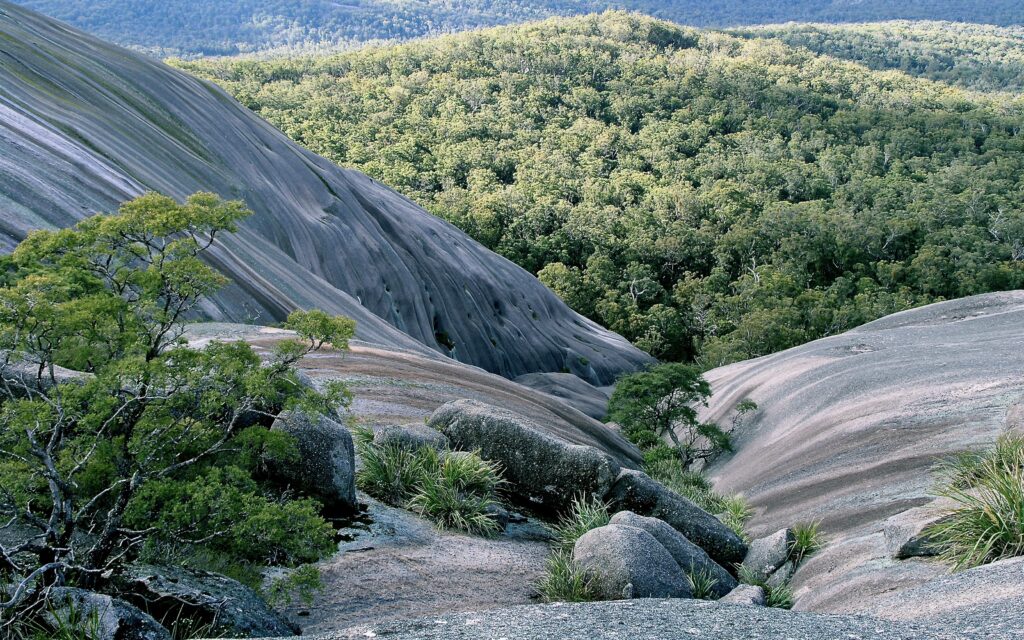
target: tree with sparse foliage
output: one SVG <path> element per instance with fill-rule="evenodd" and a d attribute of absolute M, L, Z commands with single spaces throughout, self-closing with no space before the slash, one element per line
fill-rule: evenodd
<path fill-rule="evenodd" d="M 250 213 L 239 202 L 226 202 L 210 194 L 196 194 L 183 203 L 151 193 L 123 205 L 117 215 L 96 215 L 69 229 L 32 232 L 2 264 L 0 271 L 0 514 L 19 542 L 0 547 L 0 582 L 12 585 L 0 599 L 0 622 L 13 620 L 40 602 L 50 588 L 70 584 L 99 588 L 139 555 L 173 548 L 258 566 L 273 564 L 295 566 L 320 559 L 333 548 L 333 530 L 321 515 L 321 505 L 312 498 L 274 494 L 271 482 L 261 470 L 265 458 L 296 456 L 295 440 L 267 428 L 283 409 L 327 411 L 347 402 L 340 385 L 319 393 L 299 383 L 294 367 L 303 356 L 328 344 L 344 350 L 354 330 L 353 321 L 316 312 L 296 312 L 287 321 L 299 338 L 282 342 L 265 358 L 243 342 L 214 342 L 200 349 L 187 346 L 184 322 L 196 313 L 198 304 L 227 280 L 203 261 L 203 254 Z"/>

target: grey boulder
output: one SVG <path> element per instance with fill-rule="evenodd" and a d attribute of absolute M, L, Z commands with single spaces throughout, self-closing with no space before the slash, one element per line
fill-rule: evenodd
<path fill-rule="evenodd" d="M 356 509 L 354 444 L 350 431 L 327 415 L 313 417 L 299 410 L 281 413 L 274 422 L 271 429 L 281 431 L 295 437 L 300 458 L 297 464 L 275 464 L 274 472 L 297 488 L 319 498 L 331 509 L 352 510 Z"/>
<path fill-rule="evenodd" d="M 223 575 L 174 567 L 158 567 L 147 565 L 137 565 L 129 568 L 122 581 L 120 592 L 125 599 L 166 619 L 186 618 L 206 626 L 219 635 L 255 638 L 293 636 L 296 631 L 249 587 Z"/>
<path fill-rule="evenodd" d="M 752 606 L 766 606 L 766 594 L 762 587 L 753 585 L 741 584 L 719 600 L 719 602 L 732 604 Z"/>
<path fill-rule="evenodd" d="M 926 532 L 929 527 L 948 518 L 956 503 L 949 499 L 939 499 L 929 504 L 904 511 L 889 518 L 884 522 L 883 531 L 886 548 L 889 555 L 896 559 L 933 556 L 938 554 L 938 550 Z"/>
<path fill-rule="evenodd" d="M 412 450 L 427 447 L 440 451 L 448 448 L 449 444 L 447 437 L 438 431 L 422 423 L 414 423 L 405 425 L 386 425 L 375 430 L 373 442 L 379 446 L 398 446 Z"/>
<path fill-rule="evenodd" d="M 663 485 L 640 471 L 623 469 L 605 497 L 616 510 L 627 510 L 641 515 L 655 517 L 667 523 L 684 535 L 687 539 L 701 548 L 716 562 L 723 566 L 730 566 L 743 560 L 747 551 L 746 543 L 715 517 L 701 509 L 689 500 L 673 492 Z"/>
<path fill-rule="evenodd" d="M 777 570 L 785 565 L 790 558 L 792 546 L 795 541 L 793 530 L 786 528 L 764 537 L 754 540 L 750 545 L 747 553 L 741 564 L 759 580 L 766 580 Z"/>
<path fill-rule="evenodd" d="M 49 624 L 59 628 L 85 628 L 85 636 L 89 640 L 171 640 L 170 632 L 149 615 L 129 603 L 110 596 L 76 588 L 56 588 L 48 594 L 44 619 Z"/>
<path fill-rule="evenodd" d="M 647 531 L 635 527 L 613 524 L 590 530 L 578 539 L 573 550 L 573 560 L 578 564 L 601 598 L 610 600 L 640 598 L 685 598 L 692 597 L 691 589 L 678 565 L 669 552 Z"/>
<path fill-rule="evenodd" d="M 717 597 L 724 596 L 734 589 L 738 584 L 735 578 L 722 567 L 711 559 L 704 550 L 691 542 L 675 529 L 660 519 L 638 515 L 630 511 L 621 511 L 613 516 L 610 521 L 611 524 L 630 526 L 645 530 L 655 538 L 670 554 L 685 574 L 694 574 L 703 573 L 715 581 L 711 592 Z"/>
<path fill-rule="evenodd" d="M 514 498 L 542 512 L 558 514 L 570 507 L 574 497 L 581 494 L 604 496 L 611 486 L 619 471 L 619 465 L 610 456 L 591 447 L 571 444 L 545 433 L 539 425 L 516 413 L 471 400 L 457 400 L 437 408 L 427 424 L 446 435 L 454 449 L 478 451 L 484 459 L 497 462 L 502 466 L 503 477 L 509 482 L 509 491 Z"/>

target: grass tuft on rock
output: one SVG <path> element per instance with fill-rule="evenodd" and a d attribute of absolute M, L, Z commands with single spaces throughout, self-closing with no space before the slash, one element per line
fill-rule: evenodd
<path fill-rule="evenodd" d="M 431 520 L 441 529 L 451 529 L 488 537 L 498 534 L 501 528 L 494 512 L 500 504 L 497 493 L 503 482 L 498 464 L 483 460 L 477 453 L 469 452 L 438 451 L 430 447 L 414 449 L 397 444 L 379 445 L 364 441 L 360 446 L 361 468 L 356 476 L 359 488 L 385 503 L 411 510 Z"/>
<path fill-rule="evenodd" d="M 798 566 L 808 557 L 821 549 L 824 545 L 824 536 L 820 528 L 820 522 L 807 522 L 803 523 L 798 523 L 792 526 L 792 530 L 794 539 L 790 546 L 790 559 Z"/>
<path fill-rule="evenodd" d="M 945 477 L 945 484 L 939 488 L 939 494 L 952 500 L 958 505 L 948 517 L 928 528 L 925 533 L 933 542 L 941 558 L 952 565 L 954 572 L 1009 558 L 1024 555 L 1024 437 L 1014 434 L 1008 434 L 1000 437 L 994 449 L 985 453 L 963 455 L 943 465 L 939 470 Z"/>
<path fill-rule="evenodd" d="M 591 582 L 584 574 L 582 570 L 572 557 L 572 553 L 571 549 L 557 549 L 549 556 L 544 575 L 537 587 L 539 593 L 545 602 L 586 602 L 598 600 L 599 597 Z"/>
<path fill-rule="evenodd" d="M 719 580 L 712 576 L 711 572 L 705 569 L 693 570 L 692 568 L 686 575 L 687 580 L 691 588 L 693 598 L 704 600 L 715 600 L 719 598 L 716 589 Z"/>
<path fill-rule="evenodd" d="M 738 578 L 741 583 L 760 587 L 764 590 L 766 602 L 766 606 L 776 608 L 787 609 L 791 609 L 794 603 L 792 590 L 790 588 L 788 583 L 784 584 L 772 584 L 754 571 L 743 565 L 738 565 Z"/>
<path fill-rule="evenodd" d="M 610 521 L 611 515 L 609 511 L 609 505 L 595 496 L 589 497 L 578 495 L 573 498 L 570 510 L 564 514 L 554 529 L 557 539 L 556 545 L 559 549 L 571 552 L 577 540 L 589 531 L 607 525 Z"/>

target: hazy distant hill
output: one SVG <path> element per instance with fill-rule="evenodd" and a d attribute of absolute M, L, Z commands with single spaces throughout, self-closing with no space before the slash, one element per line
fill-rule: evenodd
<path fill-rule="evenodd" d="M 272 48 L 348 44 L 375 40 L 406 39 L 493 25 L 527 21 L 548 16 L 587 13 L 611 8 L 636 11 L 688 25 L 717 27 L 794 21 L 839 22 L 905 19 L 914 20 L 947 20 L 1005 25 L 1024 23 L 1024 4 L 1018 0 L 865 0 L 773 0 L 520 0 L 513 2 L 498 0 L 344 0 L 218 0 L 214 2 L 193 2 L 182 0 L 19 0 L 21 4 L 66 21 L 112 41 L 166 54 L 228 54 Z"/>

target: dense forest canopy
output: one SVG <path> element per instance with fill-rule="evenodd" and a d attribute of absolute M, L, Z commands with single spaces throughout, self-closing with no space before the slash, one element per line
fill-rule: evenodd
<path fill-rule="evenodd" d="M 391 0 L 218 0 L 214 2 L 190 2 L 183 0 L 97 0 L 84 3 L 77 0 L 17 0 L 20 4 L 64 20 L 109 40 L 166 55 L 227 55 L 269 49 L 305 49 L 343 46 L 382 40 L 402 40 L 496 25 L 522 22 L 557 15 L 577 15 L 609 9 L 630 10 L 688 25 L 717 27 L 797 21 L 836 22 L 894 20 L 944 20 L 1004 25 L 1024 24 L 1024 5 L 1018 0 L 861 0 L 854 2 L 839 0 L 562 0 L 413 0 L 398 2 Z"/>
<path fill-rule="evenodd" d="M 860 63 L 873 69 L 896 69 L 909 74 L 977 90 L 1019 92 L 1024 90 L 1024 28 L 971 24 L 896 21 L 866 24 L 793 24 L 752 27 L 733 32 L 748 37 L 775 38 L 793 46 L 804 47 L 814 52 Z"/>
<path fill-rule="evenodd" d="M 892 71 L 878 72 L 775 42 L 693 30 L 646 18 L 616 13 L 505 28 L 322 58 L 266 61 L 240 60 L 187 64 L 191 71 L 214 78 L 253 109 L 310 149 L 392 185 L 500 253 L 533 271 L 574 307 L 660 357 L 683 360 L 697 357 L 708 366 L 764 354 L 846 329 L 898 310 L 944 298 L 1024 286 L 1024 101 L 999 94 L 979 95 Z"/>

